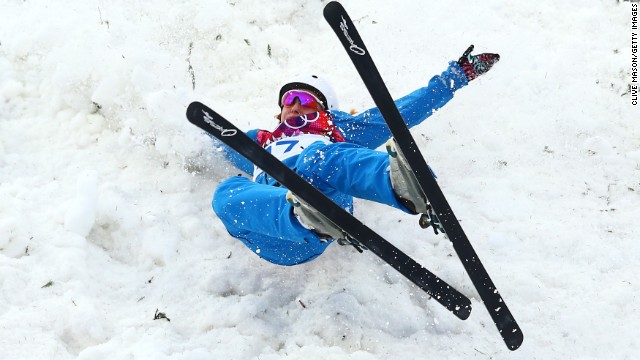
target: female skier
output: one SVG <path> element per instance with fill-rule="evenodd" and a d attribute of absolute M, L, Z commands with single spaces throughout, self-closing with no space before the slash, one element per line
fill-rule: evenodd
<path fill-rule="evenodd" d="M 278 97 L 280 125 L 273 131 L 251 130 L 247 134 L 297 173 L 343 208 L 352 212 L 353 197 L 379 202 L 412 214 L 425 213 L 427 209 L 427 200 L 402 156 L 393 151 L 387 153 L 374 150 L 388 141 L 391 135 L 378 109 L 373 108 L 355 116 L 338 110 L 337 97 L 330 86 L 321 76 L 297 76 L 281 88 Z M 296 265 L 315 259 L 335 240 L 345 239 L 344 233 L 320 213 L 295 197 L 267 174 L 230 149 L 226 149 L 225 155 L 236 167 L 253 176 L 253 180 L 242 176 L 233 177 L 221 183 L 215 191 L 212 203 L 213 209 L 231 235 L 239 239 L 251 250 L 265 260 L 280 265 Z M 457 62 L 452 61 L 442 74 L 431 79 L 426 87 L 418 89 L 394 102 L 409 128 L 419 124 L 450 100 L 455 92 L 488 70 L 500 59 L 498 54 L 471 55 L 472 44 Z"/>

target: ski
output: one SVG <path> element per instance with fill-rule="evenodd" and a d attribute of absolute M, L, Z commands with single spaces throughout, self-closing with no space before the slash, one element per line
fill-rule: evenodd
<path fill-rule="evenodd" d="M 187 117 L 190 122 L 217 138 L 270 175 L 297 196 L 322 213 L 350 236 L 350 238 L 370 250 L 462 320 L 468 318 L 471 310 L 471 303 L 469 299 L 435 275 L 369 228 L 314 187 L 227 120 L 200 102 L 193 102 L 188 106 Z"/>
<path fill-rule="evenodd" d="M 399 150 L 405 155 L 439 222 L 438 226 L 444 231 L 452 243 L 457 254 L 508 348 L 512 350 L 518 349 L 523 341 L 523 333 L 494 284 L 460 225 L 430 170 L 408 128 L 394 102 L 366 47 L 349 16 L 340 3 L 334 1 L 327 4 L 324 9 L 324 17 L 337 35 L 364 82 L 376 105 L 382 114 L 397 143 Z"/>

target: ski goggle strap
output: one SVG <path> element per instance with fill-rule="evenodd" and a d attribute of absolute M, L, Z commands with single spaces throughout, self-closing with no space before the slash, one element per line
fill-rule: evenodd
<path fill-rule="evenodd" d="M 289 90 L 283 94 L 283 96 L 281 100 L 282 106 L 289 106 L 294 103 L 296 98 L 298 98 L 302 106 L 308 107 L 314 104 L 319 104 L 325 111 L 325 106 L 321 100 L 316 97 L 313 93 L 307 91 L 301 90 Z"/>

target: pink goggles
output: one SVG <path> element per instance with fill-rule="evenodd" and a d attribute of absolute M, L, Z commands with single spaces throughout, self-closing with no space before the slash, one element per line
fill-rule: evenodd
<path fill-rule="evenodd" d="M 324 110 L 325 107 L 321 100 L 318 99 L 315 95 L 310 92 L 302 90 L 290 90 L 285 92 L 281 100 L 282 106 L 290 106 L 294 103 L 296 98 L 298 98 L 302 106 L 306 107 L 310 107 L 316 104 L 320 105 Z"/>

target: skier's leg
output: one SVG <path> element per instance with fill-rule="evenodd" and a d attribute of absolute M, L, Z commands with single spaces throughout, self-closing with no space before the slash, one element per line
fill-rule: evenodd
<path fill-rule="evenodd" d="M 389 172 L 389 154 L 373 150 L 349 143 L 336 143 L 330 144 L 314 143 L 301 154 L 296 164 L 296 170 L 302 177 L 321 190 L 328 188 L 356 197 L 381 203 L 400 209 L 406 212 L 411 213 L 399 200 L 392 187 Z"/>
<path fill-rule="evenodd" d="M 292 205 L 286 201 L 287 189 L 256 183 L 246 178 L 237 176 L 229 179 L 220 184 L 216 189 L 212 203 L 213 209 L 223 223 L 230 234 L 239 239 L 253 251 L 261 257 L 273 263 L 284 265 L 292 265 L 302 263 L 313 259 L 322 253 L 331 242 L 322 242 L 316 234 L 302 226 L 292 213 Z"/>

